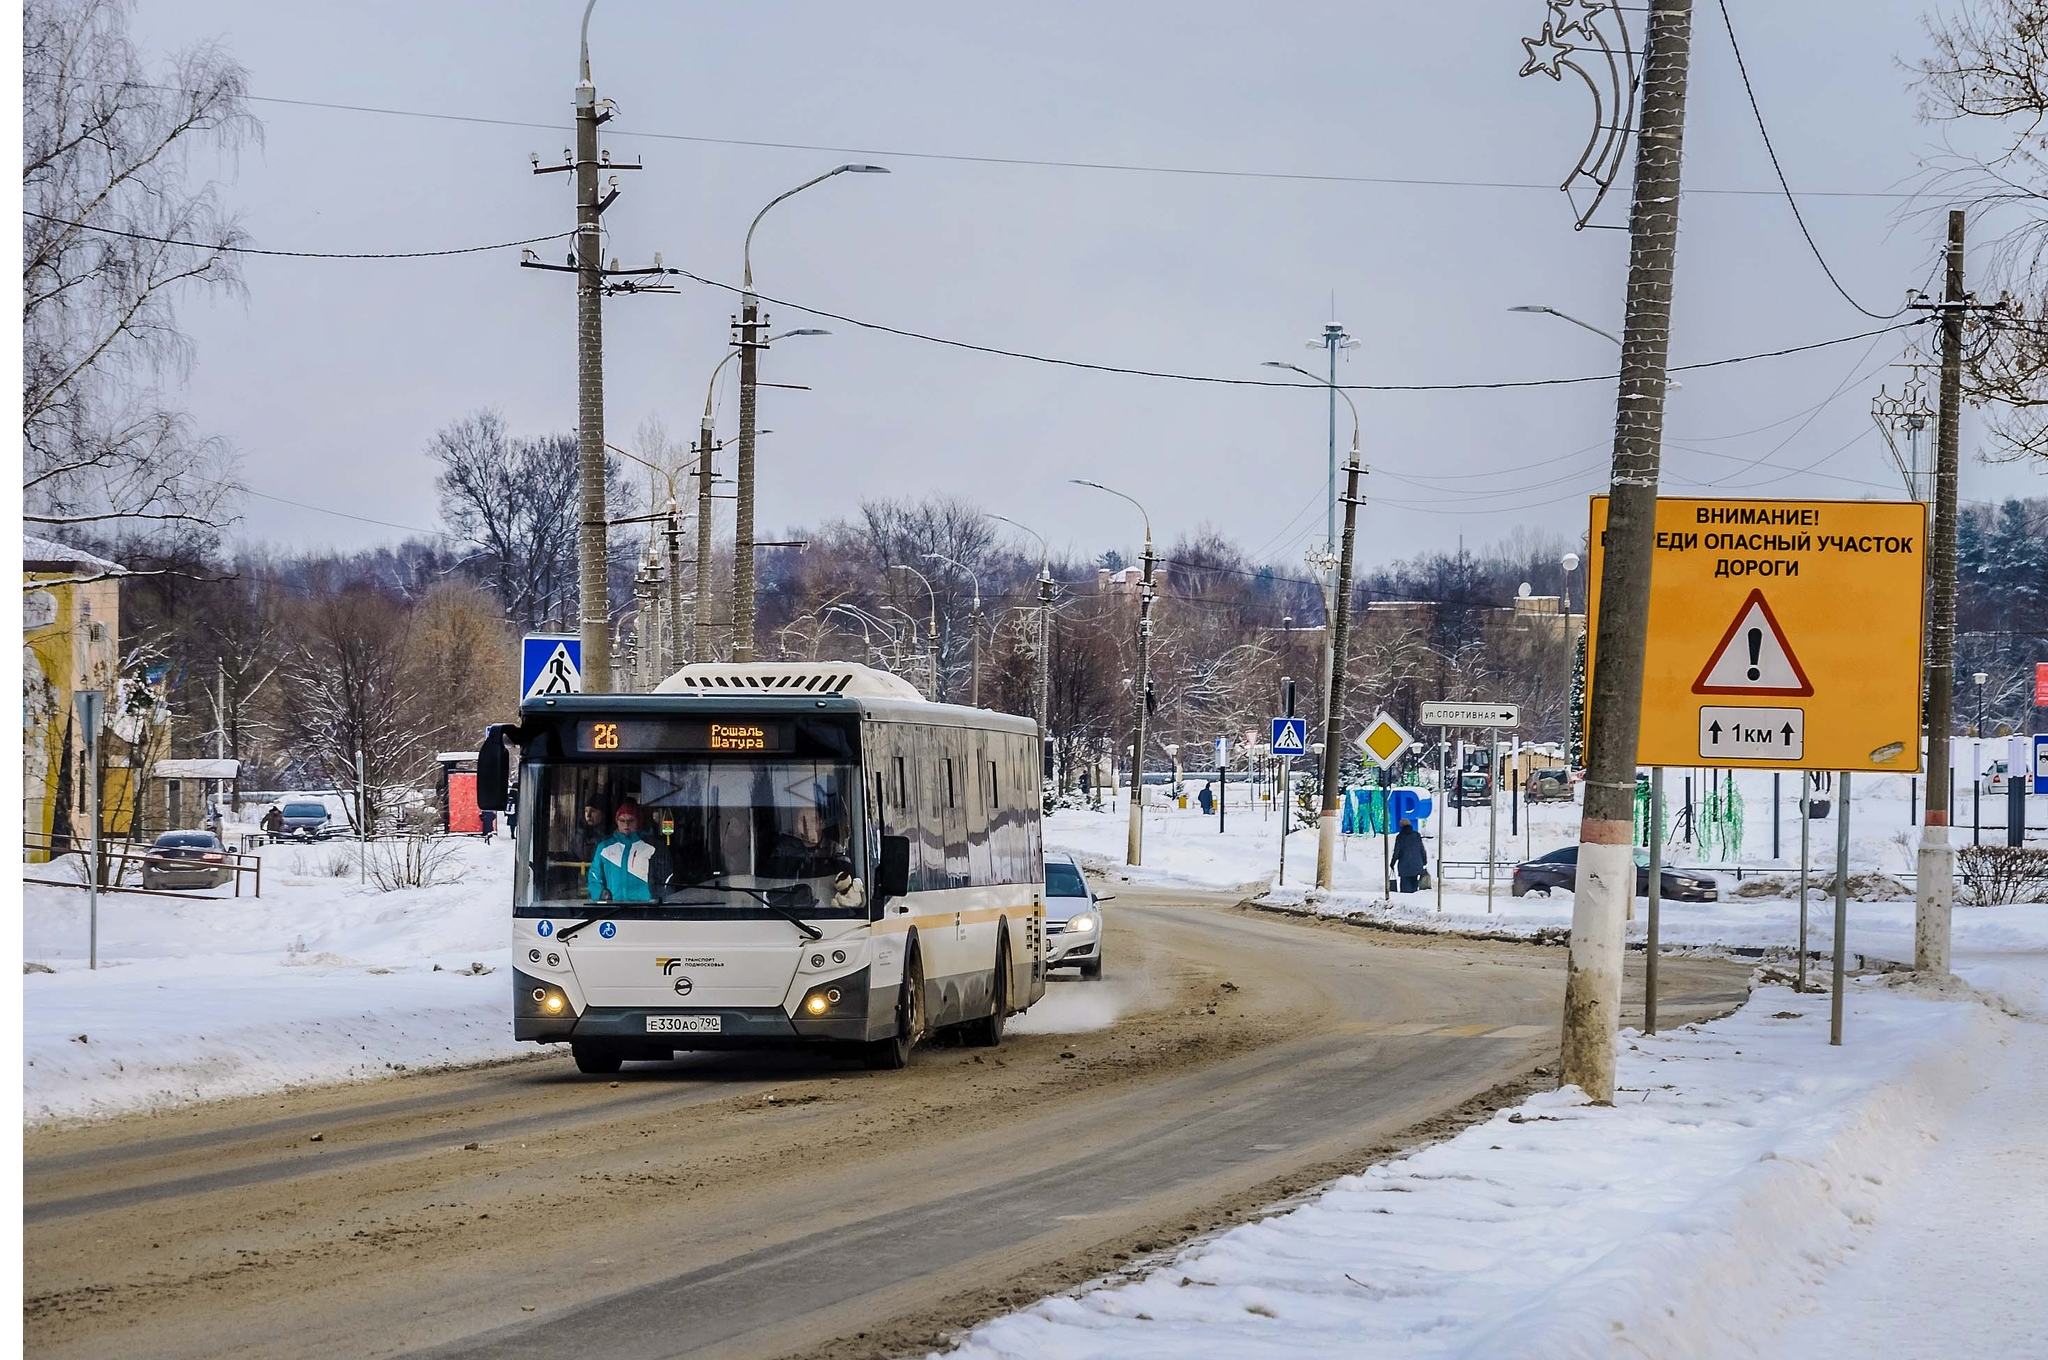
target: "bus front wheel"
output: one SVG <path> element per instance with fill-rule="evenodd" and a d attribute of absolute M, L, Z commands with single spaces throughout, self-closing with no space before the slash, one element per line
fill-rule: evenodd
<path fill-rule="evenodd" d="M 866 1043 L 864 1057 L 867 1067 L 877 1070 L 898 1070 L 907 1066 L 911 1049 L 922 1035 L 923 1025 L 924 990 L 921 958 L 913 946 L 907 960 L 895 1010 L 896 1032 L 892 1036 Z"/>
<path fill-rule="evenodd" d="M 571 1052 L 579 1073 L 591 1075 L 601 1075 L 617 1073 L 622 1066 L 622 1056 L 617 1050 L 582 1041 L 571 1041 Z"/>

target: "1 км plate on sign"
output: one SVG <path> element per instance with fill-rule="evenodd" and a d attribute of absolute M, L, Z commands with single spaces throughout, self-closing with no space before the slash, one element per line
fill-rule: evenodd
<path fill-rule="evenodd" d="M 1748 766 L 1909 773 L 1919 769 L 1926 515 L 1921 503 L 1662 498 L 1658 499 L 1637 760 L 1645 766 Z M 1608 497 L 1592 497 L 1590 529 L 1587 730 L 1591 732 Z"/>

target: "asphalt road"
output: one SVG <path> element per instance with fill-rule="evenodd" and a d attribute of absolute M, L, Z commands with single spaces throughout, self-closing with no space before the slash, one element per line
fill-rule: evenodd
<path fill-rule="evenodd" d="M 25 1170 L 25 1328 L 29 1351 L 48 1356 L 758 1357 L 891 1355 L 921 1350 L 961 1326 L 1230 1222 L 1271 1200 L 1456 1122 L 1459 1107 L 1555 1058 L 1563 950 L 1367 932 L 1240 909 L 1228 896 L 1120 889 L 1110 917 L 1104 982 L 1063 981 L 1025 1018 L 998 1051 L 926 1047 L 905 1073 L 877 1073 L 803 1056 L 708 1055 L 627 1069 L 617 1080 L 579 1078 L 564 1056 L 314 1091 L 28 1136 Z M 1665 961 L 1665 1023 L 1716 1014 L 1741 1001 L 1748 966 L 1707 960 Z"/>

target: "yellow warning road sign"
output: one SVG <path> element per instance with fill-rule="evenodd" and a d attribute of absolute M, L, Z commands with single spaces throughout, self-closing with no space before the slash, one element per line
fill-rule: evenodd
<path fill-rule="evenodd" d="M 1919 502 L 1774 501 L 1660 498 L 1657 511 L 1638 762 L 1650 766 L 1751 766 L 1911 773 L 1919 768 L 1926 516 Z M 1597 658 L 1599 598 L 1609 498 L 1597 496 L 1591 506 L 1587 713 Z"/>

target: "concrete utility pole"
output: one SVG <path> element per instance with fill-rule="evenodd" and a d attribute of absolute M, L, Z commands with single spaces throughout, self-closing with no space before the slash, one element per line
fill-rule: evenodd
<path fill-rule="evenodd" d="M 583 652 L 582 677 L 586 692 L 606 692 L 612 688 L 606 496 L 602 338 L 602 300 L 607 292 L 674 291 L 664 285 L 634 283 L 629 276 L 659 276 L 665 273 L 657 253 L 653 267 L 634 269 L 607 267 L 602 257 L 601 215 L 619 195 L 614 174 L 601 187 L 600 172 L 639 170 L 643 165 L 615 163 L 598 150 L 597 128 L 614 114 L 608 101 L 599 102 L 589 67 L 588 26 L 596 0 L 588 0 L 583 16 L 579 48 L 579 80 L 574 89 L 575 145 L 560 165 L 542 166 L 537 152 L 531 158 L 535 174 L 573 173 L 577 224 L 574 252 L 566 265 L 542 262 L 530 249 L 522 252 L 521 267 L 577 275 L 577 319 L 579 531 L 578 550 L 579 626 Z"/>
<path fill-rule="evenodd" d="M 1100 483 L 1072 478 L 1076 484 L 1104 491 L 1125 500 L 1140 510 L 1145 532 L 1142 560 L 1143 564 L 1137 649 L 1137 671 L 1135 701 L 1135 737 L 1131 757 L 1133 784 L 1127 845 L 1127 865 L 1142 865 L 1143 822 L 1142 813 L 1145 801 L 1143 773 L 1148 735 L 1149 643 L 1152 632 L 1151 614 L 1154 598 L 1154 542 L 1148 512 L 1135 498 Z"/>
<path fill-rule="evenodd" d="M 916 568 L 904 563 L 895 563 L 892 568 L 906 571 L 917 577 L 927 590 L 929 609 L 927 625 L 927 652 L 931 679 L 928 697 L 935 702 L 943 702 L 943 692 L 941 675 L 938 621 L 935 589 L 927 577 Z"/>
<path fill-rule="evenodd" d="M 682 608 L 680 526 L 679 506 L 671 486 L 664 531 L 667 551 L 668 623 L 664 661 L 664 675 L 673 674 L 685 661 L 688 650 L 684 640 L 684 628 Z"/>
<path fill-rule="evenodd" d="M 809 188 L 843 173 L 886 174 L 886 167 L 846 163 L 772 198 L 754 217 L 744 239 L 741 313 L 734 323 L 736 335 L 734 343 L 740 359 L 732 653 L 734 661 L 752 661 L 755 648 L 755 611 L 756 395 L 758 383 L 758 353 L 770 343 L 760 335 L 765 324 L 753 286 L 751 271 L 751 240 L 762 219 L 775 206 Z"/>
<path fill-rule="evenodd" d="M 712 660 L 714 653 L 711 612 L 712 602 L 711 578 L 713 539 L 712 496 L 713 480 L 713 423 L 708 409 L 700 425 L 695 475 L 697 479 L 697 526 L 695 544 L 695 611 L 690 660 L 699 662 Z"/>
<path fill-rule="evenodd" d="M 1353 570 L 1356 512 L 1363 499 L 1358 495 L 1358 479 L 1362 470 L 1358 460 L 1357 434 L 1355 429 L 1351 458 L 1347 465 L 1344 520 L 1335 597 L 1336 607 L 1331 647 L 1332 663 L 1322 768 L 1322 803 L 1319 820 L 1318 857 L 1315 881 L 1318 888 L 1331 888 L 1339 841 L 1340 780 L 1342 749 L 1338 731 L 1342 720 L 1350 611 L 1349 602 Z"/>
<path fill-rule="evenodd" d="M 1929 639 L 1926 679 L 1927 780 L 1921 839 L 1917 855 L 1915 965 L 1920 971 L 1949 972 L 1956 849 L 1950 839 L 1952 685 L 1954 664 L 1962 330 L 1967 301 L 1964 291 L 1965 213 L 1959 209 L 1949 213 L 1945 290 L 1938 308 L 1941 319 L 1941 362 L 1932 537 L 1928 568 L 1930 578 Z"/>
<path fill-rule="evenodd" d="M 579 540 L 579 609 L 584 687 L 593 693 L 612 689 L 609 661 L 608 553 L 602 340 L 602 272 L 597 131 L 600 121 L 595 88 L 590 75 L 587 39 L 589 16 L 596 0 L 591 0 L 584 14 L 581 50 L 581 78 L 574 91 L 577 290 L 579 504 L 581 518 Z"/>
<path fill-rule="evenodd" d="M 1626 913 L 1634 897 L 1633 824 L 1636 758 L 1668 358 L 1691 12 L 1690 0 L 1652 0 L 1646 37 L 1638 152 L 1631 215 L 1631 255 L 1611 478 L 1607 549 L 1603 559 L 1596 671 L 1591 680 L 1591 726 L 1562 1033 L 1561 1082 L 1579 1086 L 1595 1103 L 1612 1103 L 1615 1077 L 1615 1042 L 1620 1020 Z"/>

